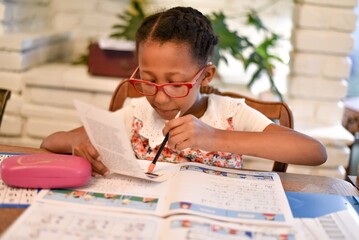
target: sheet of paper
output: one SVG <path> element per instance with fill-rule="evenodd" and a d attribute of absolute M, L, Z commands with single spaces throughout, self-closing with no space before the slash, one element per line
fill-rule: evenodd
<path fill-rule="evenodd" d="M 340 211 L 316 218 L 296 218 L 294 226 L 294 232 L 301 234 L 302 239 L 314 240 L 318 239 L 323 240 L 347 240 L 358 239 L 359 229 L 359 218 L 358 214 L 354 211 L 348 209 L 346 210 Z"/>
<path fill-rule="evenodd" d="M 129 139 L 126 134 L 123 117 L 120 113 L 115 114 L 111 112 L 97 108 L 91 105 L 75 100 L 75 106 L 85 127 L 87 133 L 92 143 L 96 148 L 100 154 L 103 162 L 110 171 L 120 174 L 158 182 L 166 180 L 172 176 L 168 175 L 161 175 L 161 177 L 155 177 L 145 174 L 147 169 L 141 168 L 133 152 Z M 147 168 L 150 163 L 148 160 Z"/>
<path fill-rule="evenodd" d="M 38 191 L 37 189 L 18 188 L 14 188 L 6 185 L 2 180 L 0 180 L 0 207 L 7 208 L 12 208 L 10 207 L 19 208 L 23 208 L 28 207 L 28 205 L 32 203 L 36 196 Z M 2 161 L 8 157 L 16 155 L 17 154 L 11 153 L 0 153 L 0 165 Z M 1 179 L 1 175 L 0 174 L 0 179 Z"/>

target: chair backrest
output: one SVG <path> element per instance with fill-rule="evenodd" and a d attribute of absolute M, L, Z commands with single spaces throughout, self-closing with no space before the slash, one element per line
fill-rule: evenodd
<path fill-rule="evenodd" d="M 277 124 L 293 129 L 294 126 L 292 112 L 287 104 L 282 102 L 263 101 L 248 97 L 237 93 L 229 92 L 221 92 L 217 89 L 213 87 L 209 86 L 202 86 L 201 89 L 201 93 L 214 94 L 233 97 L 234 98 L 244 98 L 246 103 L 246 104 L 262 113 Z M 126 98 L 135 98 L 143 96 L 137 92 L 127 80 L 123 80 L 118 86 L 114 92 L 112 96 L 111 102 L 109 108 L 110 111 L 115 111 L 121 108 L 125 102 Z M 285 172 L 289 164 L 274 161 L 272 171 L 281 172 Z"/>
<path fill-rule="evenodd" d="M 7 102 L 10 98 L 11 94 L 11 91 L 7 89 L 4 89 L 0 88 L 0 127 L 1 125 L 1 124 L 3 116 Z"/>

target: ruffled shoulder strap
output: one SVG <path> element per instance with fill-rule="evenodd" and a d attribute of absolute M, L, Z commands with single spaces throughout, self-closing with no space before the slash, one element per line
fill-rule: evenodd
<path fill-rule="evenodd" d="M 214 94 L 208 94 L 208 106 L 206 111 L 201 120 L 211 126 L 222 129 L 226 129 L 228 126 L 228 118 L 233 117 L 238 111 L 238 106 L 245 103 L 245 98 L 233 98 L 225 96 L 222 96 Z"/>

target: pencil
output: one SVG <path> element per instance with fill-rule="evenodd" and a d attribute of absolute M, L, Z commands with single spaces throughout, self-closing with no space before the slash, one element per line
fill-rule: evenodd
<path fill-rule="evenodd" d="M 153 160 L 149 166 L 148 169 L 147 174 L 152 173 L 152 172 L 154 169 L 157 161 L 163 150 L 163 149 L 167 142 L 169 137 L 169 131 L 165 136 L 165 137 L 161 144 L 159 149 L 156 154 Z M 177 115 L 174 117 L 177 118 L 180 116 L 180 110 Z"/>

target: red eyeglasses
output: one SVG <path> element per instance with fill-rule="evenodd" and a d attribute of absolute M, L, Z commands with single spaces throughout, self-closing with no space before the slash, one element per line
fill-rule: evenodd
<path fill-rule="evenodd" d="M 139 69 L 139 67 L 136 68 L 136 69 L 131 76 L 129 80 L 132 85 L 135 89 L 138 92 L 143 95 L 147 96 L 151 96 L 156 95 L 159 90 L 161 90 L 168 96 L 174 98 L 180 98 L 185 97 L 189 94 L 190 90 L 196 83 L 208 65 L 207 65 L 200 69 L 200 70 L 195 76 L 191 82 L 175 83 L 171 83 L 163 84 L 159 85 L 155 83 L 139 79 L 135 79 L 134 77 L 137 73 Z"/>

